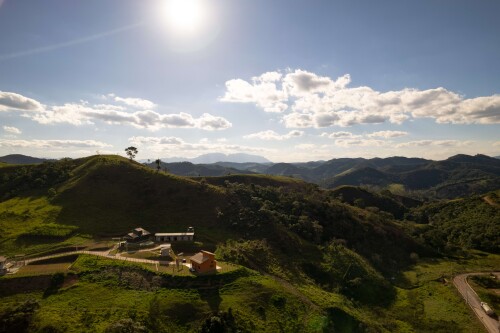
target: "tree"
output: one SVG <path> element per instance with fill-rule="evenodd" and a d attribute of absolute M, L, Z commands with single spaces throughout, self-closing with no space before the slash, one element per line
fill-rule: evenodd
<path fill-rule="evenodd" d="M 138 152 L 138 149 L 135 147 L 131 146 L 127 148 L 126 147 L 125 151 L 127 155 L 131 160 L 134 159 Z"/>
<path fill-rule="evenodd" d="M 155 161 L 157 169 L 157 172 L 159 172 L 161 168 L 161 161 L 160 159 L 156 159 Z"/>

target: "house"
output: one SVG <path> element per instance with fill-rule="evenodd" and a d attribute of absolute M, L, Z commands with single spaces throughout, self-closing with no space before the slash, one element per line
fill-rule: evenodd
<path fill-rule="evenodd" d="M 137 243 L 146 241 L 150 240 L 151 234 L 151 233 L 144 229 L 140 227 L 136 228 L 132 231 L 133 232 L 127 234 L 124 238 L 127 242 L 132 243 Z"/>
<path fill-rule="evenodd" d="M 191 267 L 192 271 L 197 273 L 201 273 L 216 272 L 217 262 L 215 259 L 215 254 L 207 251 L 202 250 L 202 251 L 196 254 L 190 258 Z"/>
<path fill-rule="evenodd" d="M 155 236 L 155 240 L 158 242 L 166 242 L 187 241 L 193 241 L 194 239 L 194 231 L 192 232 L 171 233 L 156 233 Z"/>

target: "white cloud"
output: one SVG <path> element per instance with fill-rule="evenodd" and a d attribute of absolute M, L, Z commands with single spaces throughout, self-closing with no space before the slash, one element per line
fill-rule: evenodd
<path fill-rule="evenodd" d="M 221 130 L 226 129 L 232 127 L 232 125 L 229 121 L 222 117 L 214 116 L 210 114 L 206 113 L 204 113 L 199 119 L 195 120 L 196 126 L 196 127 L 207 130 Z"/>
<path fill-rule="evenodd" d="M 294 71 L 289 70 L 285 75 L 279 72 L 268 72 L 250 82 L 240 79 L 226 81 L 226 93 L 220 100 L 224 102 L 254 103 L 266 112 L 280 112 L 291 111 L 281 118 L 286 127 L 295 128 L 341 126 L 350 126 L 358 124 L 375 124 L 387 122 L 400 124 L 411 118 L 432 118 L 438 123 L 469 124 L 500 124 L 500 94 L 468 99 L 461 95 L 441 87 L 427 90 L 405 89 L 394 91 L 380 92 L 366 86 L 350 87 L 351 79 L 349 74 L 333 79 L 298 69 Z"/>
<path fill-rule="evenodd" d="M 206 153 L 207 151 L 227 153 L 239 153 L 243 152 L 252 153 L 267 153 L 272 152 L 275 150 L 263 148 L 228 144 L 221 142 L 212 142 L 212 143 L 204 141 L 197 143 L 189 143 L 180 138 L 174 137 L 150 137 L 137 136 L 127 139 L 130 143 L 137 146 L 143 150 L 147 150 L 151 152 L 174 155 L 181 155 L 185 157 L 190 157 Z"/>
<path fill-rule="evenodd" d="M 7 111 L 13 109 L 17 110 L 32 111 L 42 110 L 43 108 L 42 104 L 35 100 L 16 93 L 10 92 L 6 92 L 0 91 L 0 111 Z"/>
<path fill-rule="evenodd" d="M 131 144 L 138 145 L 181 145 L 185 143 L 182 139 L 174 137 L 151 137 L 135 136 L 128 139 L 128 140 Z"/>
<path fill-rule="evenodd" d="M 380 131 L 371 133 L 366 136 L 368 137 L 372 137 L 391 138 L 407 136 L 409 133 L 404 131 L 394 131 L 389 130 L 385 131 Z"/>
<path fill-rule="evenodd" d="M 100 148 L 111 147 L 111 145 L 101 142 L 93 140 L 0 140 L 0 147 L 7 148 L 68 148 Z"/>
<path fill-rule="evenodd" d="M 344 138 L 357 138 L 362 137 L 358 135 L 354 135 L 353 133 L 345 131 L 338 131 L 340 132 L 325 133 L 327 132 L 322 133 L 321 136 L 333 139 Z"/>
<path fill-rule="evenodd" d="M 38 102 L 18 94 L 0 92 L 0 110 L 21 112 L 22 116 L 33 120 L 41 124 L 69 124 L 77 126 L 93 124 L 98 120 L 113 125 L 129 125 L 140 129 L 157 130 L 165 128 L 195 128 L 212 131 L 230 128 L 232 125 L 227 119 L 206 113 L 197 118 L 188 113 L 182 112 L 175 114 L 163 114 L 150 110 L 139 110 L 130 112 L 123 106 L 111 104 L 100 104 L 92 105 L 86 101 L 81 101 L 77 103 L 67 103 L 62 105 L 44 106 Z M 133 107 L 156 107 L 154 103 L 146 100 L 135 98 L 121 98 L 110 94 L 102 97 L 106 99 L 112 99 Z"/>
<path fill-rule="evenodd" d="M 3 130 L 8 133 L 16 135 L 19 134 L 23 133 L 22 132 L 22 131 L 15 127 L 5 126 L 3 126 Z"/>
<path fill-rule="evenodd" d="M 268 131 L 263 131 L 251 134 L 244 136 L 245 139 L 258 139 L 265 140 L 269 141 L 274 140 L 280 141 L 289 139 L 303 136 L 304 132 L 303 131 L 293 130 L 286 134 L 281 135 L 271 130 L 266 130 Z"/>
<path fill-rule="evenodd" d="M 396 145 L 396 148 L 417 147 L 437 146 L 446 147 L 459 147 L 471 145 L 473 141 L 448 140 L 447 140 L 419 140 L 415 141 L 412 141 L 403 143 Z"/>
<path fill-rule="evenodd" d="M 42 110 L 23 114 L 24 117 L 29 118 L 41 124 L 51 124 L 64 123 L 77 126 L 89 124 L 93 124 L 97 121 L 101 121 L 111 125 L 130 125 L 137 128 L 155 131 L 164 128 L 197 128 L 207 130 L 221 130 L 229 128 L 233 125 L 224 118 L 205 113 L 200 118 L 195 118 L 190 114 L 183 112 L 176 114 L 161 114 L 155 111 L 148 110 L 144 110 L 132 112 L 126 112 L 112 106 L 106 105 L 102 105 L 90 106 L 86 103 L 69 103 L 59 106 L 55 106 Z"/>
<path fill-rule="evenodd" d="M 313 144 L 299 144 L 294 147 L 300 150 L 311 150 L 317 148 L 317 145 Z"/>
<path fill-rule="evenodd" d="M 359 146 L 365 147 L 374 146 L 378 147 L 387 144 L 387 141 L 381 140 L 367 139 L 358 138 L 354 139 L 339 139 L 335 140 L 335 144 L 338 146 L 342 147 Z"/>
<path fill-rule="evenodd" d="M 260 76 L 261 77 L 254 78 L 252 83 L 240 79 L 230 80 L 226 82 L 226 93 L 220 100 L 224 102 L 249 103 L 255 103 L 260 108 L 267 112 L 279 113 L 285 111 L 288 106 L 284 103 L 287 99 L 286 93 L 277 87 L 275 82 L 281 78 L 281 74 L 276 72 L 267 72 Z"/>
<path fill-rule="evenodd" d="M 111 94 L 113 98 L 114 101 L 120 103 L 139 109 L 152 109 L 156 107 L 156 104 L 146 99 L 138 98 L 126 97 L 128 98 L 119 97 L 112 94 Z"/>

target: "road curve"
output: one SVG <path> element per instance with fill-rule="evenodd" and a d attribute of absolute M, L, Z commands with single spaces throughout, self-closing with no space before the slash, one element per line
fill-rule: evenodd
<path fill-rule="evenodd" d="M 454 285 L 458 290 L 464 299 L 472 309 L 475 314 L 478 318 L 483 324 L 489 333 L 499 333 L 500 331 L 499 324 L 498 320 L 488 316 L 482 309 L 480 304 L 481 300 L 477 294 L 470 286 L 467 281 L 468 276 L 479 275 L 487 273 L 467 273 L 465 274 L 461 274 L 454 277 L 453 282 Z M 500 274 L 500 272 L 493 273 L 498 277 Z"/>

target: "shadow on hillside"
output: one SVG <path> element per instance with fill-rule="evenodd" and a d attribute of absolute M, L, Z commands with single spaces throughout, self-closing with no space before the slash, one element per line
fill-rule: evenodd
<path fill-rule="evenodd" d="M 199 290 L 200 298 L 205 301 L 206 301 L 210 308 L 213 313 L 218 313 L 219 311 L 220 303 L 222 302 L 222 298 L 220 297 L 219 288 L 212 288 L 210 289 L 203 289 Z"/>

